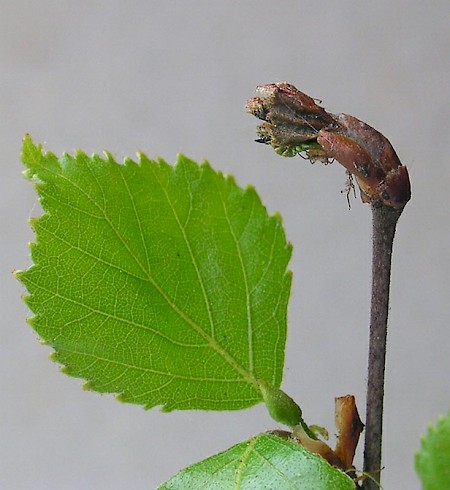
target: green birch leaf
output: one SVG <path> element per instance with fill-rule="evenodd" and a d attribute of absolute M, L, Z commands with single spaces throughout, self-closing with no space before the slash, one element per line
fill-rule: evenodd
<path fill-rule="evenodd" d="M 421 480 L 423 490 L 439 490 L 450 489 L 450 413 L 445 417 L 441 417 L 435 426 L 430 427 L 427 434 L 422 439 L 421 448 L 415 459 L 415 468 Z"/>
<path fill-rule="evenodd" d="M 348 490 L 356 488 L 354 482 L 345 474 L 332 466 L 322 458 L 311 453 L 299 445 L 274 435 L 262 434 L 247 441 L 237 444 L 226 451 L 206 459 L 183 470 L 165 483 L 159 486 L 157 490 L 189 490 L 194 489 L 213 490 Z"/>
<path fill-rule="evenodd" d="M 65 154 L 60 158 L 45 152 L 27 136 L 23 145 L 22 159 L 27 168 L 25 175 L 34 181 L 45 215 L 31 221 L 37 238 L 30 248 L 34 265 L 17 275 L 29 291 L 26 301 L 35 316 L 29 321 L 43 341 L 54 349 L 53 359 L 64 365 L 65 373 L 87 380 L 87 389 L 118 394 L 121 400 L 150 407 L 161 405 L 163 410 L 184 409 L 228 410 L 248 407 L 262 401 L 259 380 L 279 388 L 281 384 L 286 333 L 286 313 L 291 277 L 287 269 L 291 251 L 278 216 L 269 217 L 253 188 L 240 189 L 232 178 L 216 172 L 206 163 L 200 165 L 180 155 L 174 167 L 161 160 L 153 161 L 140 154 L 138 164 L 128 159 L 122 164 L 116 163 L 111 155 L 90 157 L 79 151 L 73 156 Z"/>

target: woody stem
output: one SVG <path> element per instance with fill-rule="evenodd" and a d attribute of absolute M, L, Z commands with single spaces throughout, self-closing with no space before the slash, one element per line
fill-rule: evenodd
<path fill-rule="evenodd" d="M 364 481 L 363 486 L 364 490 L 379 490 L 381 465 L 383 404 L 387 330 L 392 249 L 397 221 L 403 211 L 383 205 L 372 205 L 373 234 L 372 265 L 372 289 L 371 302 L 367 392 L 364 459 L 364 471 L 372 475 L 373 480 L 369 478 Z"/>

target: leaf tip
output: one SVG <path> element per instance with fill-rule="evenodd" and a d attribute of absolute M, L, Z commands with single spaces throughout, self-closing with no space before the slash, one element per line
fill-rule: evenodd
<path fill-rule="evenodd" d="M 173 407 L 172 407 L 167 404 L 163 404 L 165 405 L 161 405 L 160 410 L 163 413 L 169 413 L 173 411 L 174 410 Z M 150 407 L 146 407 L 146 409 L 149 409 L 153 407 L 148 406 Z"/>
<path fill-rule="evenodd" d="M 125 157 L 123 160 L 123 165 L 126 167 L 135 167 L 137 165 L 135 161 L 131 158 L 129 157 Z"/>
<path fill-rule="evenodd" d="M 109 150 L 103 150 L 102 153 L 105 157 L 105 159 L 109 162 L 115 162 L 114 156 L 112 154 Z"/>
<path fill-rule="evenodd" d="M 147 156 L 148 155 L 144 152 L 139 150 L 136 153 L 137 160 L 139 165 L 141 165 L 144 163 L 149 163 L 153 161 Z"/>
<path fill-rule="evenodd" d="M 204 159 L 200 164 L 194 160 L 182 153 L 178 153 L 176 157 L 175 168 L 179 166 L 185 166 L 197 170 L 205 171 L 204 170 L 215 172 L 208 161 Z"/>
<path fill-rule="evenodd" d="M 126 403 L 127 401 L 124 393 L 120 393 L 116 395 L 115 394 L 115 398 L 118 402 L 122 403 Z"/>
<path fill-rule="evenodd" d="M 41 145 L 34 145 L 31 135 L 29 133 L 25 133 L 25 134 L 22 140 L 22 153 L 26 152 L 28 150 L 33 149 L 40 146 Z"/>
<path fill-rule="evenodd" d="M 48 357 L 52 362 L 58 363 L 59 361 L 58 356 L 56 352 L 52 352 Z M 63 367 L 60 367 L 60 371 L 63 373 L 67 373 L 67 369 L 65 366 L 61 366 Z"/>
<path fill-rule="evenodd" d="M 226 173 L 224 174 L 222 174 L 226 182 L 230 185 L 237 186 L 236 180 L 234 176 L 232 174 Z M 252 191 L 257 194 L 255 189 L 250 185 L 248 185 L 244 190 L 244 194 L 246 193 L 248 189 L 254 190 Z M 213 170 L 211 166 L 211 170 Z"/>
<path fill-rule="evenodd" d="M 13 270 L 12 273 L 13 277 L 20 282 L 22 282 L 22 281 L 21 277 L 22 279 L 23 273 L 25 271 L 21 270 Z"/>
<path fill-rule="evenodd" d="M 85 391 L 94 391 L 94 389 L 90 381 L 89 381 L 82 384 L 82 390 Z M 70 372 L 67 367 L 64 367 L 60 370 L 66 374 L 70 374 Z"/>
<path fill-rule="evenodd" d="M 283 228 L 283 218 L 280 212 L 276 211 L 270 218 L 279 226 Z"/>
<path fill-rule="evenodd" d="M 176 154 L 176 158 L 175 163 L 177 164 L 185 160 L 190 160 L 186 155 L 181 152 L 180 152 Z"/>
<path fill-rule="evenodd" d="M 33 230 L 35 230 L 39 220 L 39 218 L 35 217 L 32 217 L 28 218 L 28 223 Z M 29 242 L 28 244 L 29 248 L 33 243 L 34 242 Z"/>
<path fill-rule="evenodd" d="M 83 150 L 79 149 L 75 149 L 72 156 L 71 154 L 67 152 L 63 152 L 62 155 L 62 159 L 65 160 L 73 160 L 71 159 L 79 160 L 85 158 L 89 158 L 85 152 Z M 92 158 L 98 157 L 98 155 L 94 154 L 93 153 Z"/>
<path fill-rule="evenodd" d="M 34 330 L 35 326 L 35 316 L 31 317 L 27 317 L 26 320 L 27 324 L 30 325 Z M 24 296 L 22 297 L 25 303 L 27 303 L 27 298 L 28 300 L 29 296 Z"/>
<path fill-rule="evenodd" d="M 36 172 L 33 169 L 37 156 L 42 154 L 42 144 L 35 145 L 30 135 L 31 134 L 26 133 L 23 138 L 22 143 L 22 147 L 20 155 L 22 163 L 27 167 L 22 173 L 24 177 L 31 180 Z"/>

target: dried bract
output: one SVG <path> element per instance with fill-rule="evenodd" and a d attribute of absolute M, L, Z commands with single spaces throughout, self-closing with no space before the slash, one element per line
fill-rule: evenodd
<path fill-rule="evenodd" d="M 356 405 L 355 398 L 352 394 L 335 398 L 335 424 L 338 431 L 337 442 L 335 450 L 336 454 L 343 462 L 346 469 L 351 468 L 359 438 L 364 428 L 364 426 L 360 419 Z"/>

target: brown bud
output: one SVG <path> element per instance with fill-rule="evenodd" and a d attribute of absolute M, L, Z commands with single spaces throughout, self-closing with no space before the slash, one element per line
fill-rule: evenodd
<path fill-rule="evenodd" d="M 306 156 L 313 162 L 317 160 L 327 163 L 334 158 L 344 166 L 349 173 L 355 177 L 360 188 L 362 201 L 374 204 L 379 203 L 398 209 L 403 208 L 410 198 L 411 192 L 408 171 L 401 163 L 390 142 L 379 132 L 367 124 L 352 116 L 344 114 L 330 114 L 317 104 L 315 100 L 286 82 L 258 86 L 257 90 L 263 96 L 250 99 L 247 103 L 247 111 L 264 121 L 257 129 L 258 138 L 256 141 L 272 145 L 276 152 L 284 156 L 294 156 L 305 152 Z"/>

